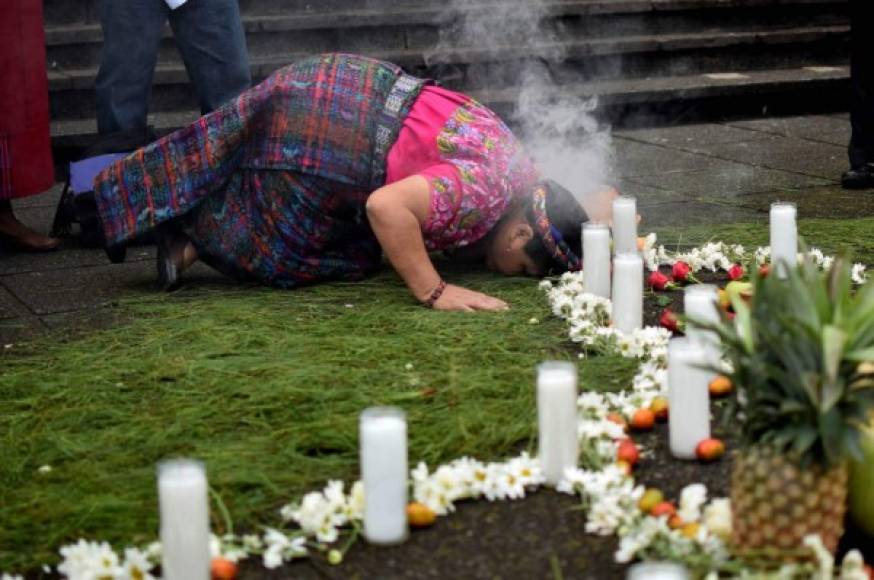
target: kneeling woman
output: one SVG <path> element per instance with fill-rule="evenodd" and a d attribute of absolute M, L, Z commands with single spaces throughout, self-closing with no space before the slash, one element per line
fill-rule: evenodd
<path fill-rule="evenodd" d="M 586 212 L 565 189 L 541 180 L 533 164 L 509 129 L 495 114 L 470 98 L 407 75 L 392 64 L 352 55 L 326 54 L 289 65 L 220 109 L 113 164 L 97 177 L 95 185 L 99 211 L 110 252 L 152 229 L 159 232 L 158 276 L 166 289 L 174 288 L 182 271 L 198 259 L 229 275 L 285 288 L 327 280 L 358 280 L 378 270 L 383 251 L 418 301 L 443 310 L 494 310 L 508 307 L 502 300 L 443 282 L 427 252 L 445 251 L 482 262 L 490 269 L 509 275 L 539 275 L 579 268 L 580 223 L 587 219 Z M 589 211 L 606 220 L 609 203 Z"/>

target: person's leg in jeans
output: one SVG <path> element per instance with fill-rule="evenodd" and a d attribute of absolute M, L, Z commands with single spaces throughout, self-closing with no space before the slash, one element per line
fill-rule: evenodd
<path fill-rule="evenodd" d="M 210 112 L 250 87 L 251 81 L 245 37 L 239 10 L 238 0 L 190 0 L 170 14 L 170 22 L 187 70 L 197 92 L 202 114 Z"/>
<path fill-rule="evenodd" d="M 98 132 L 102 134 L 125 130 L 144 128 L 147 124 L 148 105 L 159 46 L 169 9 L 163 0 L 102 0 L 100 4 L 100 18 L 104 39 L 100 67 L 95 86 L 97 111 Z"/>
<path fill-rule="evenodd" d="M 851 22 L 851 80 L 850 113 L 852 132 L 848 149 L 850 168 L 842 177 L 842 185 L 846 188 L 874 188 L 874 26 L 865 9 L 869 0 L 851 0 L 850 6 Z"/>

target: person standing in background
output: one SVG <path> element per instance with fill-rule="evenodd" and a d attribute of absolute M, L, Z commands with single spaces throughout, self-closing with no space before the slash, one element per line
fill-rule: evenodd
<path fill-rule="evenodd" d="M 847 189 L 861 189 L 874 188 L 874 23 L 868 13 L 869 0 L 850 0 L 851 37 L 851 79 L 850 116 L 852 131 L 850 143 L 848 148 L 850 169 L 841 176 L 842 186 Z"/>
<path fill-rule="evenodd" d="M 244 33 L 237 0 L 101 0 L 99 13 L 104 39 L 101 63 L 95 86 L 98 130 L 100 134 L 142 129 L 147 126 L 148 103 L 151 91 L 152 81 L 165 24 L 169 20 L 176 42 L 197 95 L 202 115 L 206 114 L 250 87 L 251 81 Z"/>
<path fill-rule="evenodd" d="M 54 181 L 49 122 L 48 91 L 42 7 L 42 2 L 30 0 L 5 0 L 0 19 L 0 120 L 0 242 L 28 251 L 46 251 L 56 249 L 60 241 L 35 232 L 20 222 L 14 215 L 11 200 L 41 193 L 50 188 Z"/>

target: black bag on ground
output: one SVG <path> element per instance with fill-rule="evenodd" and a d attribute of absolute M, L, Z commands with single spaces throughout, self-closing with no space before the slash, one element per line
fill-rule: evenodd
<path fill-rule="evenodd" d="M 68 236 L 72 235 L 72 226 L 78 223 L 80 244 L 86 247 L 105 247 L 105 242 L 98 214 L 92 180 L 97 173 L 118 158 L 138 149 L 156 140 L 157 136 L 152 126 L 147 128 L 116 132 L 100 136 L 96 142 L 85 150 L 80 161 L 70 164 L 70 174 L 67 180 L 53 220 L 51 235 L 55 237 Z"/>

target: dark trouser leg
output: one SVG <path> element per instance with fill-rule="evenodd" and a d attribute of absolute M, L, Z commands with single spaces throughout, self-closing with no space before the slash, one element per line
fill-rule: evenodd
<path fill-rule="evenodd" d="M 163 0 L 102 0 L 100 4 L 100 17 L 104 38 L 100 69 L 95 84 L 97 111 L 98 131 L 102 134 L 118 131 L 144 128 L 147 123 L 148 104 L 159 45 L 169 9 Z"/>
<path fill-rule="evenodd" d="M 851 44 L 851 100 L 850 111 L 852 134 L 848 150 L 851 168 L 858 168 L 874 161 L 874 24 L 867 13 L 869 0 L 851 0 L 850 6 L 852 35 Z"/>
<path fill-rule="evenodd" d="M 197 92 L 202 113 L 210 112 L 250 87 L 251 81 L 244 32 L 240 16 L 238 0 L 189 0 L 185 5 L 170 13 L 170 22 L 188 72 Z"/>

